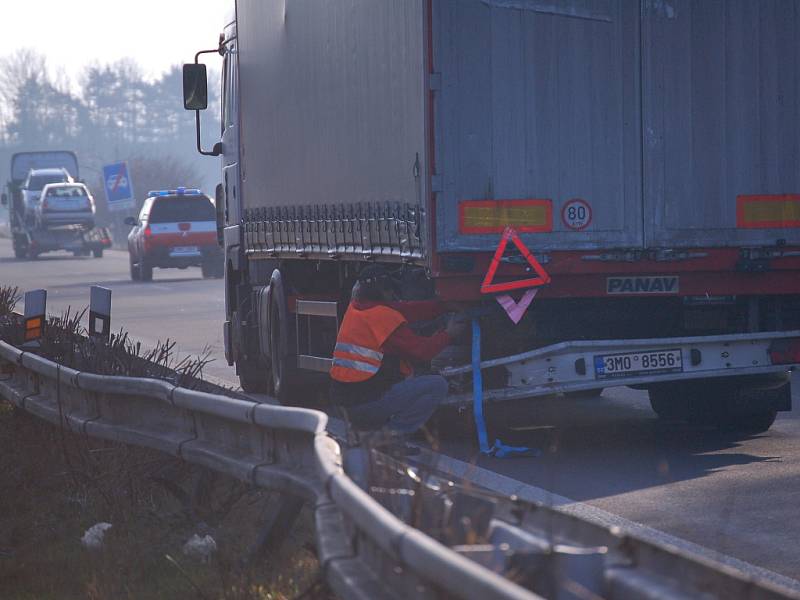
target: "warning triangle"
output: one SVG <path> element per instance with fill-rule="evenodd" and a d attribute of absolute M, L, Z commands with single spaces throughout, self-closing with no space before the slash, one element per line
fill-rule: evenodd
<path fill-rule="evenodd" d="M 550 276 L 523 243 L 514 229 L 507 226 L 503 233 L 499 244 L 481 286 L 481 293 L 486 294 L 541 286 L 550 282 Z M 537 275 L 536 277 L 513 281 L 498 283 L 493 283 L 493 280 L 509 240 L 511 240 Z"/>
<path fill-rule="evenodd" d="M 527 309 L 538 292 L 539 288 L 528 288 L 523 294 L 519 301 L 515 301 L 509 294 L 500 294 L 495 297 L 496 301 L 500 304 L 514 324 L 518 324 L 524 315 Z"/>

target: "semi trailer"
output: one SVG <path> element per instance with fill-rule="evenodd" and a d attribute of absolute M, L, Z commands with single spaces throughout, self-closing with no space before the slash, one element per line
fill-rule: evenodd
<path fill-rule="evenodd" d="M 616 385 L 648 390 L 654 411 L 664 418 L 700 419 L 752 431 L 767 430 L 778 411 L 791 409 L 789 373 L 800 359 L 800 3 L 795 0 L 705 2 L 701 0 L 357 0 L 321 3 L 313 0 L 238 0 L 216 48 L 200 51 L 184 69 L 184 108 L 196 110 L 199 152 L 222 157 L 221 181 L 216 194 L 218 237 L 225 253 L 225 351 L 245 390 L 271 391 L 290 402 L 295 382 L 309 372 L 327 372 L 338 325 L 357 271 L 369 263 L 394 264 L 406 300 L 432 298 L 469 308 L 497 306 L 493 285 L 482 286 L 491 267 L 492 283 L 511 288 L 534 272 L 526 248 L 547 277 L 518 325 L 501 310 L 483 311 L 481 356 L 487 403 L 557 394 L 591 394 Z M 204 56 L 217 51 L 222 57 L 222 134 L 212 150 L 200 146 L 200 110 L 208 105 Z M 452 382 L 451 404 L 465 406 L 471 401 L 467 363 L 442 369 Z M 504 252 L 491 262 L 502 239 L 519 239 Z"/>
<path fill-rule="evenodd" d="M 106 228 L 95 226 L 93 201 L 84 183 L 73 183 L 79 179 L 79 170 L 77 156 L 71 151 L 47 151 L 20 152 L 12 155 L 10 167 L 10 178 L 7 184 L 7 192 L 2 193 L 2 204 L 8 207 L 9 226 L 14 254 L 17 259 L 35 259 L 42 253 L 61 250 L 72 252 L 76 256 L 91 255 L 101 258 L 105 249 L 111 246 L 110 234 Z M 47 199 L 39 197 L 49 187 L 53 187 L 56 182 L 70 184 L 68 197 L 52 199 L 52 204 L 61 210 L 54 214 L 48 213 L 46 207 Z M 29 188 L 37 173 L 41 173 L 39 183 Z M 80 196 L 72 197 L 72 192 L 80 192 Z"/>

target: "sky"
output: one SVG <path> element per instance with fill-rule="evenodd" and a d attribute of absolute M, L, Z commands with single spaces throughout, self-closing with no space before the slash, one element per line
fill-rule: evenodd
<path fill-rule="evenodd" d="M 74 86 L 84 66 L 94 63 L 104 64 L 128 57 L 139 63 L 147 79 L 156 78 L 172 65 L 192 61 L 197 50 L 215 47 L 226 17 L 231 9 L 233 0 L 70 0 L 0 0 L 0 57 L 7 56 L 19 48 L 31 48 L 46 56 L 52 76 L 62 70 Z"/>

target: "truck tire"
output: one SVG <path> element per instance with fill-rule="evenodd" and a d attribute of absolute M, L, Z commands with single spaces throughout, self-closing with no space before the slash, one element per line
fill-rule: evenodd
<path fill-rule="evenodd" d="M 687 421 L 695 425 L 706 426 L 714 426 L 724 431 L 752 434 L 764 432 L 770 428 L 776 417 L 777 411 L 773 404 L 741 398 L 742 390 L 751 389 L 770 388 L 769 383 L 760 380 L 754 385 L 751 379 L 745 378 L 734 379 L 715 379 L 667 384 L 652 387 L 649 391 L 652 408 L 661 419 Z"/>
<path fill-rule="evenodd" d="M 294 376 L 296 369 L 293 353 L 293 344 L 291 338 L 292 329 L 289 325 L 289 317 L 284 285 L 281 273 L 276 268 L 273 272 L 270 283 L 271 291 L 269 332 L 272 385 L 273 393 L 280 403 L 286 405 L 297 404 Z"/>
<path fill-rule="evenodd" d="M 92 254 L 94 258 L 102 258 L 104 253 L 103 249 L 101 247 L 100 249 L 96 249 L 92 250 Z"/>
<path fill-rule="evenodd" d="M 270 352 L 272 383 L 273 392 L 281 404 L 289 404 L 289 398 L 288 369 L 287 365 L 288 353 L 286 335 L 287 337 L 288 329 L 285 310 L 281 311 L 281 303 L 285 302 L 282 293 L 272 299 L 270 310 Z"/>
<path fill-rule="evenodd" d="M 687 390 L 683 386 L 667 384 L 653 387 L 649 389 L 649 398 L 652 409 L 661 420 L 670 421 L 686 421 L 690 420 L 689 399 L 687 396 Z"/>
<path fill-rule="evenodd" d="M 255 360 L 242 358 L 236 362 L 236 368 L 242 390 L 248 393 L 262 393 L 267 394 L 271 392 L 271 370 L 269 366 Z"/>
<path fill-rule="evenodd" d="M 147 263 L 143 257 L 139 262 L 138 267 L 140 280 L 144 282 L 148 282 L 152 281 L 153 277 L 153 267 Z"/>
<path fill-rule="evenodd" d="M 27 258 L 27 247 L 22 245 L 15 242 L 13 245 L 14 254 L 15 258 L 21 260 Z"/>
<path fill-rule="evenodd" d="M 752 434 L 762 433 L 770 429 L 776 419 L 777 411 L 772 409 L 759 408 L 752 411 L 739 414 L 723 415 L 718 424 L 723 431 L 730 431 L 739 433 Z"/>
<path fill-rule="evenodd" d="M 778 410 L 787 410 L 791 403 L 791 389 L 788 374 L 779 374 L 766 377 L 760 376 L 741 377 L 731 382 L 719 382 L 708 400 L 711 404 L 710 417 L 721 430 L 746 434 L 762 433 L 768 430 L 775 421 Z"/>

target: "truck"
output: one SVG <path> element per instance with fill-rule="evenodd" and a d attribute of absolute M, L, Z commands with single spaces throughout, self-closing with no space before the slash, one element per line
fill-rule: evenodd
<path fill-rule="evenodd" d="M 198 151 L 221 158 L 221 181 L 216 192 L 218 239 L 225 252 L 225 352 L 246 391 L 270 391 L 286 402 L 311 372 L 327 372 L 338 325 L 357 271 L 367 264 L 384 263 L 395 267 L 406 300 L 434 298 L 476 310 L 494 306 L 501 289 L 515 306 L 530 277 L 542 284 L 518 325 L 497 309 L 477 318 L 482 331 L 480 361 L 489 411 L 500 411 L 504 402 L 557 394 L 589 396 L 614 385 L 646 390 L 658 417 L 703 422 L 750 432 L 768 430 L 779 411 L 791 409 L 790 373 L 800 362 L 800 48 L 800 13 L 796 2 L 708 2 L 701 0 L 358 0 L 320 3 L 313 0 L 238 0 L 215 48 L 200 51 L 184 69 L 184 108 L 196 111 Z M 200 147 L 201 110 L 207 107 L 206 52 L 222 55 L 222 133 L 211 151 Z M 452 382 L 448 405 L 470 407 L 469 360 L 441 370 Z"/>
<path fill-rule="evenodd" d="M 31 198 L 40 196 L 41 190 L 33 191 L 24 189 L 25 182 L 32 171 L 46 173 L 65 173 L 64 177 L 79 181 L 79 170 L 77 157 L 73 151 L 48 151 L 19 152 L 12 155 L 10 169 L 10 178 L 7 184 L 7 191 L 2 194 L 2 204 L 8 207 L 9 226 L 14 254 L 17 259 L 35 259 L 42 253 L 61 250 L 69 251 L 78 256 L 92 255 L 97 258 L 102 258 L 104 249 L 111 247 L 111 236 L 106 228 L 94 226 L 93 218 L 90 224 L 44 224 L 32 214 L 32 205 Z"/>

